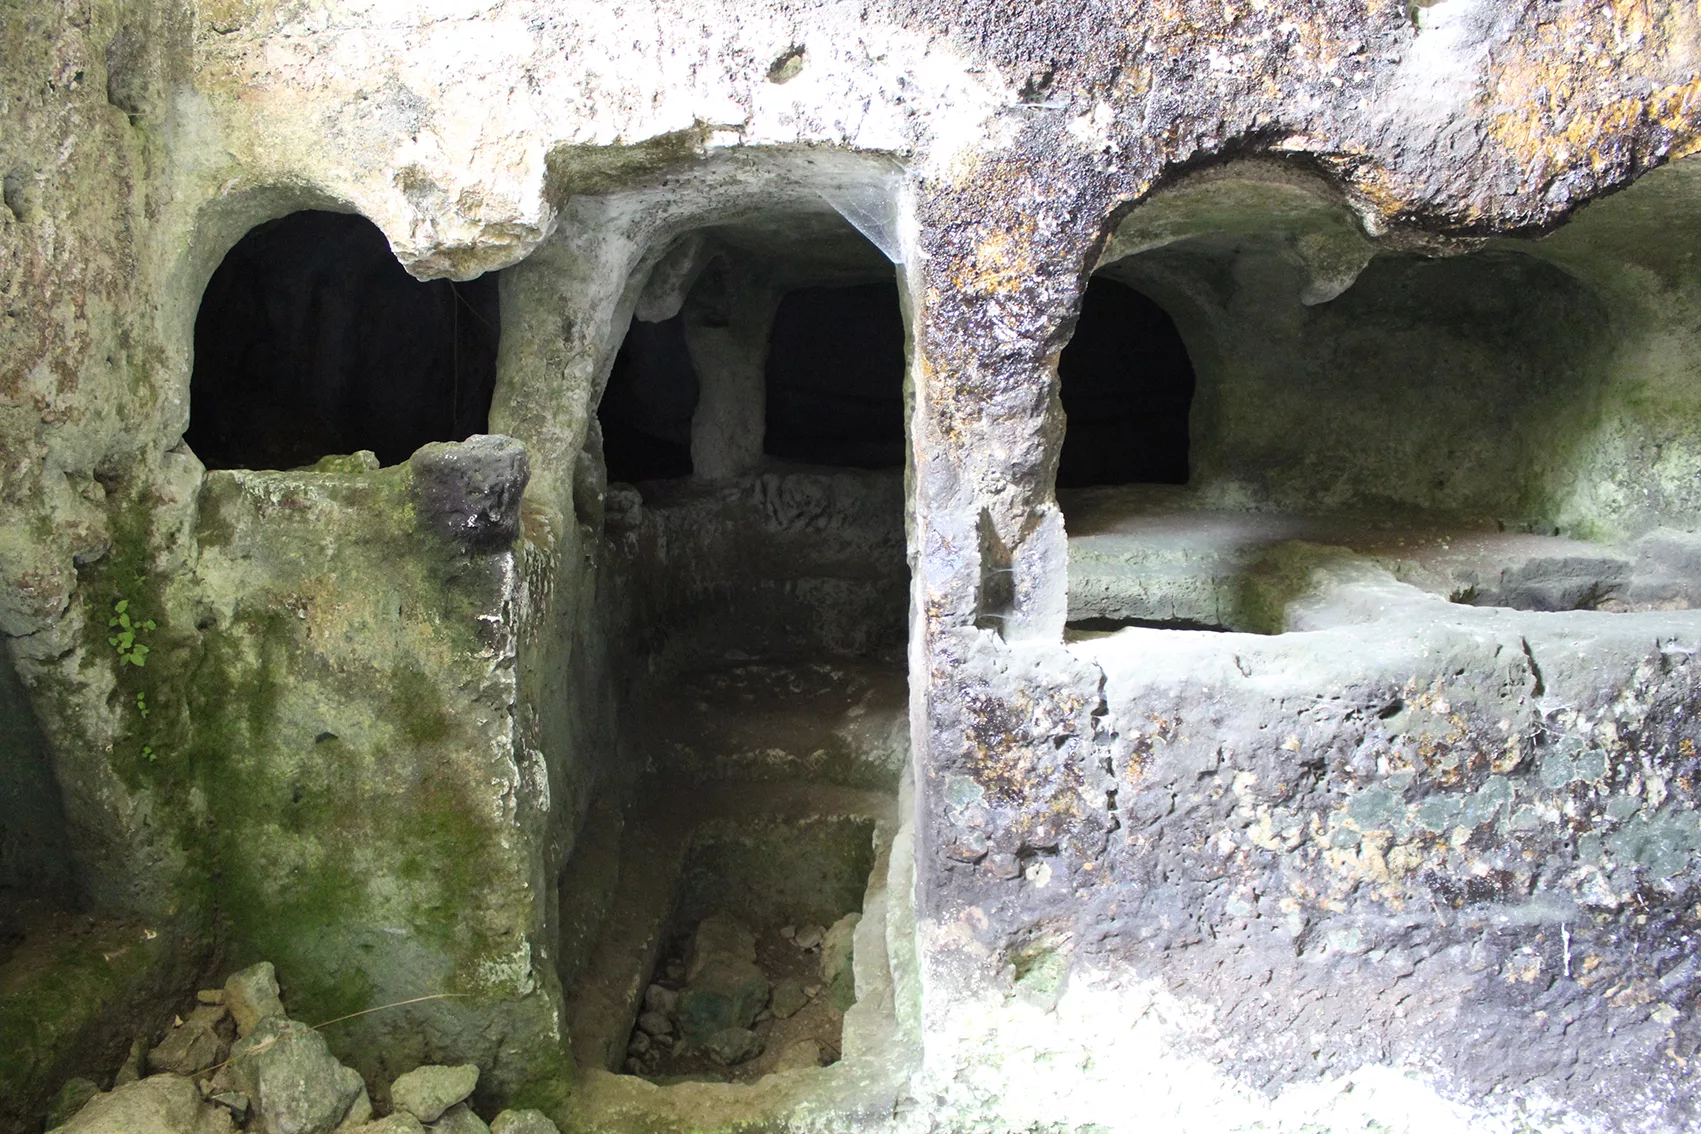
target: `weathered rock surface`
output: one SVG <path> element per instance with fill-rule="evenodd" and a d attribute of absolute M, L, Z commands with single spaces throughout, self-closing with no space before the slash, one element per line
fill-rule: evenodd
<path fill-rule="evenodd" d="M 350 1129 L 347 1134 L 424 1134 L 426 1128 L 413 1115 L 403 1113 L 390 1115 L 372 1122 Z"/>
<path fill-rule="evenodd" d="M 478 1082 L 480 1069 L 475 1065 L 448 1066 L 425 1065 L 399 1076 L 391 1085 L 391 1100 L 394 1109 L 412 1114 L 422 1122 L 427 1124 L 437 1121 L 445 1112 L 471 1095 Z"/>
<path fill-rule="evenodd" d="M 200 1092 L 191 1079 L 170 1074 L 161 1074 L 128 1083 L 89 1100 L 68 1123 L 58 1129 L 65 1134 L 228 1134 L 234 1129 L 229 1111 L 203 1103 Z"/>
<path fill-rule="evenodd" d="M 335 1060 L 321 1034 L 304 1024 L 278 1015 L 263 1018 L 247 1036 L 237 1042 L 231 1050 L 231 1077 L 238 1089 L 250 1098 L 254 1114 L 252 1129 L 262 1134 L 327 1134 L 341 1123 L 366 1088 L 359 1074 Z"/>
<path fill-rule="evenodd" d="M 782 1071 L 819 1067 L 823 1060 L 824 1053 L 819 1043 L 811 1039 L 804 1039 L 787 1046 L 780 1054 L 773 1067 L 773 1071 Z"/>
<path fill-rule="evenodd" d="M 496 548 L 512 541 L 518 531 L 520 501 L 531 472 L 524 446 L 511 437 L 479 435 L 458 443 L 431 443 L 419 449 L 410 460 L 418 509 L 423 522 L 446 537 L 480 549 Z"/>
<path fill-rule="evenodd" d="M 861 914 L 853 912 L 836 921 L 828 930 L 822 940 L 819 971 L 829 1000 L 837 1010 L 844 1012 L 857 999 L 853 967 L 854 933 L 861 918 Z"/>
<path fill-rule="evenodd" d="M 556 1124 L 540 1111 L 533 1109 L 506 1110 L 497 1115 L 490 1125 L 491 1134 L 561 1134 Z"/>
<path fill-rule="evenodd" d="M 763 1049 L 763 1041 L 755 1032 L 743 1027 L 727 1027 L 715 1032 L 702 1041 L 702 1046 L 715 1062 L 727 1066 L 744 1062 L 760 1054 Z"/>
<path fill-rule="evenodd" d="M 713 1034 L 729 1028 L 748 1028 L 767 1001 L 770 988 L 766 974 L 751 961 L 732 959 L 718 959 L 702 963 L 693 979 L 681 992 L 678 1007 L 678 1020 L 681 1034 L 691 1042 L 706 1043 Z"/>
<path fill-rule="evenodd" d="M 427 1124 L 427 1129 L 434 1134 L 489 1134 L 489 1128 L 465 1103 L 459 1103 L 448 1108 L 437 1121 Z"/>
<path fill-rule="evenodd" d="M 273 963 L 264 961 L 230 975 L 224 988 L 224 1004 L 235 1021 L 238 1037 L 248 1036 L 262 1020 L 285 1015 Z"/>
<path fill-rule="evenodd" d="M 222 1004 L 197 1007 L 181 1024 L 173 1027 L 162 1042 L 150 1051 L 146 1059 L 150 1072 L 169 1072 L 192 1077 L 222 1061 L 229 1049 L 235 1028 L 230 1021 L 230 1014 Z"/>
<path fill-rule="evenodd" d="M 754 963 L 756 957 L 755 936 L 750 929 L 735 919 L 722 913 L 703 918 L 693 933 L 691 950 L 687 959 L 687 981 L 695 981 L 705 967 L 716 962 L 737 962 Z"/>
<path fill-rule="evenodd" d="M 1695 624 L 1682 610 L 1488 611 L 1373 588 L 1290 612 L 1290 584 L 1317 598 L 1294 553 L 1147 615 L 1223 618 L 1213 599 L 1248 600 L 1266 635 L 1096 627 L 1110 642 L 1065 641 L 1073 540 L 1054 491 L 1066 434 L 1058 366 L 1094 273 L 1149 291 L 1185 331 L 1199 368 L 1188 487 L 1199 510 L 1440 509 L 1616 545 L 1532 574 L 1485 571 L 1473 596 L 1543 606 L 1690 602 L 1681 548 L 1650 546 L 1648 579 L 1620 571 L 1624 540 L 1701 528 L 1696 246 L 1701 142 L 1693 5 L 1177 1 L 1145 7 L 1001 1 L 687 5 L 289 3 L 12 3 L 0 63 L 0 441 L 0 624 L 46 735 L 76 874 L 92 907 L 136 913 L 167 942 L 221 935 L 283 966 L 297 1012 L 324 1020 L 449 982 L 477 992 L 452 1012 L 361 1016 L 332 1041 L 389 1080 L 392 1059 L 477 1059 L 499 1087 L 561 1092 L 551 884 L 583 803 L 608 772 L 622 659 L 689 611 L 697 639 L 740 568 L 790 564 L 738 591 L 771 616 L 731 626 L 752 640 L 863 643 L 892 582 L 912 623 L 915 858 L 890 938 L 914 946 L 891 1002 L 928 1058 L 892 1042 L 921 1074 L 914 1125 L 1000 1130 L 1124 1124 L 1129 1096 L 1151 1125 L 1236 1128 L 1458 1123 L 1692 1130 L 1701 1102 L 1694 1066 Z M 199 288 L 242 232 L 302 207 L 359 209 L 422 278 L 502 270 L 502 374 L 489 425 L 523 442 L 532 470 L 522 524 L 512 470 L 416 495 L 439 471 L 340 463 L 294 473 L 208 473 L 185 447 Z M 853 544 L 844 476 L 736 475 L 735 460 L 762 458 L 761 366 L 702 382 L 701 477 L 669 528 L 637 490 L 613 492 L 597 529 L 598 404 L 631 312 L 683 317 L 708 247 L 781 278 L 854 226 L 900 274 L 908 359 L 905 471 L 862 499 L 890 499 L 896 565 L 833 572 L 772 549 Z M 101 634 L 118 601 L 158 619 L 145 668 Z M 766 341 L 756 302 L 727 302 L 709 336 Z M 1154 556 L 1116 580 L 1122 597 L 1170 593 Z M 753 521 L 696 541 L 690 530 L 733 495 Z M 1208 1017 L 1210 1034 L 1141 1031 Z M 41 1064 L 70 1060 L 76 1039 L 54 1039 Z M 420 537 L 419 522 L 490 547 Z"/>
<path fill-rule="evenodd" d="M 808 1003 L 810 998 L 805 992 L 801 983 L 793 978 L 786 978 L 775 983 L 772 990 L 769 1007 L 776 1019 L 787 1019 L 803 1008 Z"/>

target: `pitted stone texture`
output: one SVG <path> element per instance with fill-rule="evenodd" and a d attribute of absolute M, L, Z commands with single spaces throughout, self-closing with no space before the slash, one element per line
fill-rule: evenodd
<path fill-rule="evenodd" d="M 716 1031 L 703 1042 L 703 1047 L 714 1061 L 724 1066 L 729 1066 L 744 1062 L 760 1054 L 763 1049 L 763 1041 L 755 1032 L 743 1027 L 729 1027 Z"/>
<path fill-rule="evenodd" d="M 251 1098 L 255 1118 L 250 1128 L 258 1134 L 327 1134 L 342 1122 L 365 1089 L 360 1074 L 340 1064 L 331 1054 L 321 1033 L 303 1023 L 275 1016 L 263 1019 L 250 1034 L 233 1046 L 230 1067 L 235 1085 Z"/>
<path fill-rule="evenodd" d="M 489 1134 L 489 1128 L 465 1103 L 459 1103 L 446 1110 L 438 1120 L 428 1125 L 428 1129 L 434 1134 Z"/>
<path fill-rule="evenodd" d="M 448 1110 L 471 1095 L 479 1080 L 479 1068 L 474 1064 L 456 1066 L 425 1065 L 399 1076 L 391 1086 L 392 1105 L 396 1110 L 409 1112 L 425 1123 L 435 1122 Z"/>
<path fill-rule="evenodd" d="M 390 1115 L 372 1122 L 348 1130 L 347 1134 L 425 1134 L 427 1128 L 409 1113 Z"/>
<path fill-rule="evenodd" d="M 693 934 L 691 955 L 688 962 L 687 979 L 694 982 L 705 967 L 716 962 L 755 962 L 755 935 L 745 925 L 728 915 L 716 914 L 702 920 Z"/>
<path fill-rule="evenodd" d="M 540 1111 L 533 1109 L 505 1110 L 497 1116 L 490 1125 L 491 1134 L 561 1134 L 556 1124 Z"/>
<path fill-rule="evenodd" d="M 227 1009 L 221 1005 L 197 1007 L 180 1025 L 172 1028 L 163 1041 L 150 1052 L 147 1061 L 149 1069 L 154 1072 L 170 1072 L 187 1076 L 194 1076 L 222 1061 L 234 1030 Z"/>
<path fill-rule="evenodd" d="M 690 1042 L 706 1044 L 717 1033 L 730 1028 L 748 1028 L 767 1001 L 769 994 L 769 980 L 761 969 L 752 962 L 727 959 L 713 961 L 703 966 L 695 979 L 682 990 L 677 1011 L 681 1034 Z"/>
<path fill-rule="evenodd" d="M 200 1092 L 191 1079 L 165 1073 L 126 1084 L 108 1093 L 96 1095 L 65 1125 L 58 1128 L 59 1134 L 229 1134 L 234 1129 L 229 1112 L 221 1107 L 204 1104 Z"/>
<path fill-rule="evenodd" d="M 263 1019 L 285 1015 L 273 964 L 267 960 L 230 975 L 225 986 L 225 1005 L 234 1019 L 239 1037 L 247 1037 Z"/>
<path fill-rule="evenodd" d="M 481 551 L 507 546 L 519 531 L 520 502 L 531 473 L 525 447 L 513 438 L 496 435 L 476 435 L 458 443 L 435 442 L 419 448 L 410 459 L 414 479 L 413 488 L 421 522 L 443 536 Z"/>

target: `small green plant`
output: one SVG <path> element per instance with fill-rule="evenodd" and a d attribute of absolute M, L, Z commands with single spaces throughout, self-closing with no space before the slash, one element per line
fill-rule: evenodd
<path fill-rule="evenodd" d="M 144 692 L 138 691 L 136 695 L 136 706 L 142 718 L 145 719 L 150 715 L 150 710 L 146 702 Z"/>
<path fill-rule="evenodd" d="M 149 762 L 153 762 L 157 760 L 157 756 L 151 745 L 143 745 L 141 749 L 141 756 Z"/>
<path fill-rule="evenodd" d="M 151 619 L 133 621 L 128 613 L 129 601 L 121 598 L 113 606 L 113 617 L 109 619 L 108 627 L 116 632 L 108 636 L 108 641 L 119 653 L 120 665 L 128 663 L 140 668 L 144 666 L 150 647 L 138 640 L 138 635 L 157 628 L 156 622 Z"/>

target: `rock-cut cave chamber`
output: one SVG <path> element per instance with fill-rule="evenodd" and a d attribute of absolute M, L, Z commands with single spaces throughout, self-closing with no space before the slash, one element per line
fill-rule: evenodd
<path fill-rule="evenodd" d="M 107 705 L 149 709 L 109 742 L 131 778 L 194 814 L 187 833 L 148 821 L 107 835 L 182 875 L 90 871 L 66 831 L 91 831 L 99 793 L 70 789 L 23 689 L 0 687 L 22 773 L 7 784 L 0 897 L 44 912 L 2 960 L 41 958 L 69 925 L 73 873 L 88 926 L 160 887 L 204 900 L 221 961 L 273 960 L 303 1018 L 354 1021 L 329 1042 L 374 1085 L 427 1060 L 479 1062 L 494 1100 L 571 1080 L 549 1104 L 591 1129 L 884 1116 L 924 1064 L 926 1011 L 964 1045 L 998 1012 L 1043 1031 L 1076 987 L 1206 996 L 1222 1030 L 1186 1042 L 1265 1087 L 1397 1054 L 1441 1067 L 1462 1095 L 1490 1096 L 1496 1076 L 1446 1041 L 1467 1026 L 1511 1048 L 1512 1018 L 1549 1010 L 1591 1036 L 1652 1024 L 1643 1002 L 1517 975 L 1594 949 L 1620 986 L 1694 995 L 1679 932 L 1693 832 L 1684 653 L 1701 632 L 1696 445 L 1678 420 L 1694 407 L 1691 266 L 1669 262 L 1655 304 L 1644 265 L 1670 216 L 1693 229 L 1691 166 L 1654 177 L 1543 238 L 1379 242 L 1310 170 L 1247 161 L 1176 179 L 1122 215 L 1056 328 L 1045 391 L 995 390 L 982 400 L 1044 439 L 1036 469 L 1061 511 L 1066 553 L 1036 575 L 982 519 L 934 539 L 980 541 L 982 585 L 1001 605 L 943 647 L 911 640 L 944 600 L 914 584 L 919 512 L 914 272 L 813 191 L 717 184 L 712 209 L 633 189 L 660 220 L 609 237 L 595 226 L 649 213 L 618 195 L 569 218 L 595 256 L 560 240 L 497 272 L 423 282 L 409 276 L 374 223 L 351 213 L 287 211 L 232 236 L 192 319 L 184 519 L 141 552 L 109 547 L 77 566 L 91 607 L 154 622 L 150 665 L 119 666 Z M 104 1074 L 139 1025 L 159 1031 L 199 959 L 159 955 L 112 987 L 133 1009 L 91 1008 L 52 1068 Z M 1651 673 L 1666 665 L 1636 726 L 1658 751 L 1627 757 L 1591 701 L 1596 662 Z M 1516 1052 L 1525 1080 L 1561 1077 L 1586 1040 L 1558 1033 Z M 943 658 L 986 673 L 919 704 L 917 667 Z M 1037 591 L 1062 599 L 1049 641 L 1006 613 Z M 1625 957 L 1614 915 L 1632 895 L 1653 921 Z M 940 719 L 964 731 L 927 765 L 911 749 Z M 1006 685 L 1037 673 L 1068 688 L 1055 702 Z M 1300 1029 L 1264 1010 L 1274 995 L 1311 1006 Z M 924 954 L 960 948 L 985 990 Z M 1067 890 L 1087 910 L 1079 924 L 1048 904 Z"/>
<path fill-rule="evenodd" d="M 893 266 L 868 240 L 830 212 L 745 217 L 678 236 L 637 301 L 596 412 L 609 483 L 604 502 L 612 571 L 632 644 L 619 669 L 631 675 L 613 745 L 618 757 L 597 785 L 588 823 L 560 879 L 561 977 L 575 1053 L 582 1064 L 658 1077 L 754 1079 L 772 1070 L 832 1063 L 870 1040 L 841 1033 L 840 1020 L 856 999 L 848 945 L 871 900 L 884 905 L 899 786 L 908 751 L 904 653 L 907 573 L 903 547 L 904 327 Z M 858 935 L 857 966 L 885 964 L 878 932 Z M 854 1012 L 843 1026 L 867 1033 Z"/>

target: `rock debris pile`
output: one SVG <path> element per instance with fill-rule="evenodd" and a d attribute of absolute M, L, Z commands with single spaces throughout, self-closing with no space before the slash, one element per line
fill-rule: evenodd
<path fill-rule="evenodd" d="M 625 1071 L 660 1080 L 690 1078 L 749 1080 L 774 1071 L 815 1067 L 837 1061 L 843 1014 L 854 1003 L 853 934 L 861 915 L 849 912 L 830 927 L 789 925 L 758 933 L 727 913 L 706 916 L 690 933 L 681 934 L 657 966 L 654 981 L 648 986 L 628 1045 Z"/>
<path fill-rule="evenodd" d="M 337 1061 L 318 1029 L 287 1017 L 272 963 L 263 962 L 233 974 L 222 988 L 201 990 L 188 1017 L 179 1017 L 158 1044 L 140 1036 L 106 1092 L 87 1079 L 71 1079 L 60 1091 L 47 1115 L 50 1134 L 335 1134 L 560 1134 L 552 1120 L 536 1110 L 502 1111 L 488 1126 L 469 1104 L 480 1074 L 477 1066 L 421 1066 L 398 1077 L 389 1085 L 389 1114 L 377 1115 L 368 1087 L 359 1073 Z"/>

